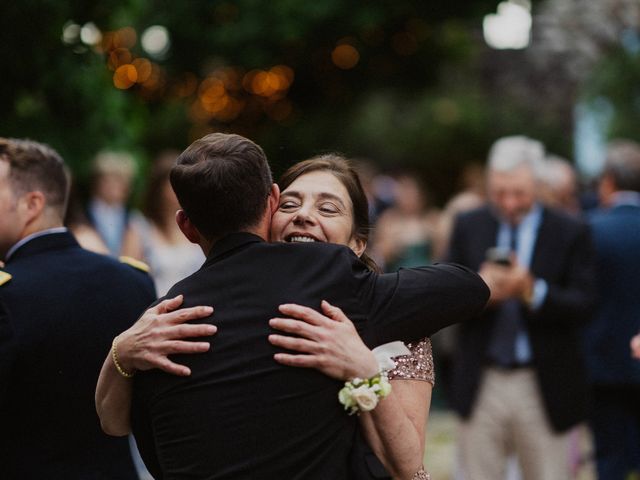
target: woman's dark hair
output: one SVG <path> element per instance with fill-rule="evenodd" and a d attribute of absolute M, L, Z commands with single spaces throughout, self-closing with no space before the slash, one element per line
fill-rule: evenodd
<path fill-rule="evenodd" d="M 346 189 L 351 200 L 353 208 L 353 235 L 364 242 L 368 242 L 371 226 L 369 220 L 369 210 L 368 201 L 357 172 L 349 160 L 338 154 L 332 153 L 317 156 L 295 164 L 283 173 L 279 182 L 279 186 L 282 192 L 291 185 L 296 179 L 305 174 L 313 172 L 328 172 L 334 175 Z M 372 271 L 380 272 L 381 270 L 365 251 L 360 258 Z"/>

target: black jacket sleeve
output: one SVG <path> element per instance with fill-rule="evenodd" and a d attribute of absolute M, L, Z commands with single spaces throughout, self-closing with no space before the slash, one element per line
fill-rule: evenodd
<path fill-rule="evenodd" d="M 373 330 L 373 338 L 376 345 L 398 340 L 413 341 L 432 335 L 444 327 L 471 319 L 482 311 L 489 297 L 489 289 L 481 278 L 471 270 L 458 264 L 436 264 L 431 266 L 401 269 L 396 273 L 378 275 L 371 273 L 363 280 L 359 289 L 361 301 L 367 309 L 370 326 Z"/>

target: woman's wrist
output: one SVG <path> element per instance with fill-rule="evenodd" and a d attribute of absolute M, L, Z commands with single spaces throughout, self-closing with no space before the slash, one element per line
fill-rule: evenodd
<path fill-rule="evenodd" d="M 127 350 L 122 348 L 121 335 L 115 337 L 112 344 L 111 355 L 114 366 L 120 375 L 126 378 L 131 378 L 136 373 L 132 363 L 126 354 Z"/>
<path fill-rule="evenodd" d="M 379 364 L 375 356 L 371 350 L 365 349 L 355 360 L 350 363 L 350 367 L 346 372 L 344 379 L 350 381 L 355 378 L 369 378 L 375 376 L 380 370 Z"/>
<path fill-rule="evenodd" d="M 382 371 L 369 378 L 355 378 L 349 381 L 345 382 L 345 386 L 340 390 L 338 395 L 339 401 L 344 407 L 348 411 L 349 415 L 362 412 L 367 412 L 375 409 L 381 399 L 387 396 L 391 391 L 391 385 L 388 380 L 386 371 Z"/>

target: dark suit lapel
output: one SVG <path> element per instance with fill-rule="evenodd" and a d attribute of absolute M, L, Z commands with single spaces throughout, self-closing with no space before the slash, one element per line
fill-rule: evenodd
<path fill-rule="evenodd" d="M 534 244 L 530 268 L 530 271 L 537 275 L 539 275 L 545 271 L 545 264 L 548 260 L 547 255 L 547 249 L 555 244 L 553 237 L 554 233 L 553 224 L 553 220 L 550 216 L 549 211 L 545 208 L 543 208 L 541 221 Z"/>
<path fill-rule="evenodd" d="M 483 214 L 487 217 L 482 221 L 478 222 L 473 235 L 473 245 L 477 245 L 477 249 L 474 254 L 474 263 L 476 263 L 476 269 L 479 268 L 480 264 L 485 261 L 487 248 L 488 249 L 495 246 L 497 242 L 497 234 L 499 225 L 498 221 L 488 207 Z"/>

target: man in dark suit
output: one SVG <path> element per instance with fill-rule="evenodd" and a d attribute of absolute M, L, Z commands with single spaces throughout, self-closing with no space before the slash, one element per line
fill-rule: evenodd
<path fill-rule="evenodd" d="M 630 141 L 617 141 L 610 144 L 599 188 L 602 208 L 591 215 L 590 222 L 593 233 L 597 263 L 597 282 L 599 303 L 595 317 L 586 330 L 585 339 L 587 363 L 594 395 L 594 406 L 591 422 L 595 442 L 598 478 L 605 480 L 625 479 L 630 472 L 638 469 L 640 457 L 640 363 L 631 357 L 628 349 L 629 339 L 640 331 L 640 224 L 640 145 Z"/>
<path fill-rule="evenodd" d="M 586 418 L 588 389 L 579 340 L 579 327 L 589 319 L 594 297 L 593 255 L 587 226 L 559 212 L 544 208 L 536 202 L 536 175 L 544 158 L 544 148 L 539 142 L 523 137 L 507 137 L 496 141 L 489 154 L 487 186 L 490 205 L 461 215 L 457 218 L 450 245 L 448 259 L 477 270 L 491 288 L 491 300 L 480 320 L 461 325 L 452 381 L 452 403 L 464 420 L 459 440 L 461 466 L 466 480 L 504 478 L 506 458 L 516 452 L 525 479 L 539 480 L 569 478 L 566 430 Z"/>
<path fill-rule="evenodd" d="M 4 311 L 0 321 L 0 420 L 2 431 L 0 443 L 0 477 L 10 479 L 137 479 L 126 438 L 111 438 L 102 432 L 94 409 L 93 396 L 100 366 L 115 334 L 133 323 L 154 296 L 153 285 L 147 274 L 123 263 L 83 250 L 62 224 L 68 195 L 68 177 L 62 160 L 55 151 L 44 145 L 24 140 L 0 139 L 0 254 L 6 265 L 0 276 L 0 298 Z"/>
<path fill-rule="evenodd" d="M 404 270 L 397 274 L 381 276 L 369 271 L 347 247 L 323 243 L 303 244 L 266 243 L 272 214 L 278 206 L 279 193 L 261 148 L 246 139 L 235 135 L 213 134 L 193 143 L 179 158 L 171 174 L 171 183 L 183 208 L 176 217 L 183 233 L 209 255 L 201 270 L 172 287 L 167 297 L 184 294 L 184 306 L 211 305 L 215 307 L 215 322 L 218 329 L 212 349 L 201 355 L 175 356 L 174 361 L 190 367 L 190 377 L 172 376 L 158 370 L 142 372 L 135 377 L 132 426 L 145 462 L 155 478 L 230 478 L 343 479 L 348 477 L 348 460 L 356 419 L 347 415 L 337 398 L 341 384 L 315 371 L 290 368 L 276 363 L 272 357 L 278 350 L 268 342 L 269 319 L 278 315 L 278 304 L 293 302 L 318 308 L 323 298 L 344 309 L 370 346 L 394 340 L 421 338 L 447 325 L 476 315 L 484 306 L 489 292 L 479 277 L 464 267 L 446 265 Z M 132 367 L 122 355 L 120 368 L 131 373 Z M 117 375 L 115 367 L 107 363 L 103 375 Z M 132 338 L 126 332 L 119 337 L 123 344 Z"/>

